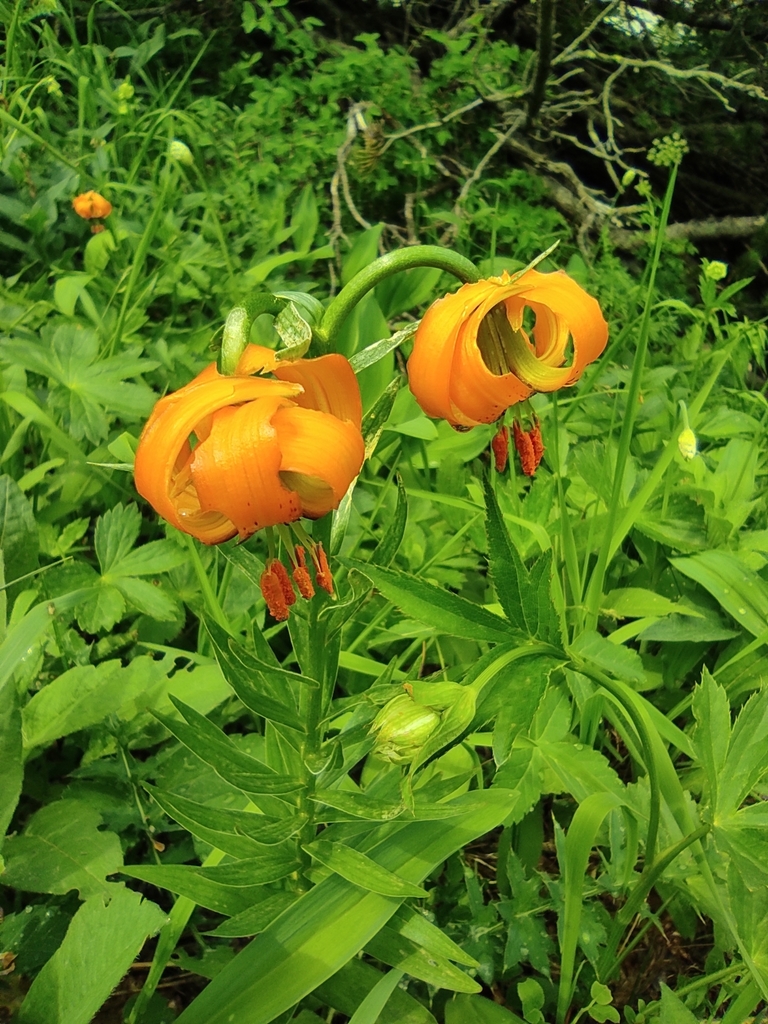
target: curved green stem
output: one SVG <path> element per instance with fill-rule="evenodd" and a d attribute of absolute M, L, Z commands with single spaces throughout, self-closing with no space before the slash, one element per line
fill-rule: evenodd
<path fill-rule="evenodd" d="M 327 345 L 335 338 L 347 317 L 358 302 L 381 281 L 396 273 L 418 267 L 434 267 L 452 274 L 464 283 L 479 281 L 480 274 L 476 266 L 470 261 L 457 253 L 439 246 L 419 245 L 404 248 L 382 256 L 356 274 L 327 307 L 319 328 L 315 332 L 316 336 Z"/>
<path fill-rule="evenodd" d="M 586 603 L 587 612 L 585 626 L 587 630 L 596 628 L 604 580 L 610 555 L 611 542 L 618 517 L 626 466 L 629 454 L 648 345 L 655 279 L 665 235 L 677 173 L 678 165 L 674 164 L 671 170 L 657 228 L 645 302 L 629 387 L 627 391 L 626 408 L 619 441 L 612 491 L 606 524 L 596 566 L 593 571 L 587 591 Z"/>
<path fill-rule="evenodd" d="M 578 669 L 610 692 L 620 703 L 636 728 L 643 750 L 645 765 L 649 780 L 650 800 L 649 822 L 645 846 L 645 863 L 647 868 L 653 865 L 660 818 L 661 788 L 654 744 L 645 717 L 628 695 L 625 687 L 605 674 L 588 664 L 580 663 Z"/>
<path fill-rule="evenodd" d="M 231 375 L 235 373 L 240 358 L 249 341 L 251 328 L 255 319 L 264 314 L 278 314 L 285 304 L 284 300 L 277 299 L 268 292 L 263 292 L 250 297 L 231 310 L 226 319 L 223 331 L 222 342 L 219 360 L 219 370 L 222 374 Z"/>
<path fill-rule="evenodd" d="M 624 929 L 641 907 L 648 894 L 666 869 L 684 850 L 703 837 L 710 831 L 711 825 L 704 825 L 667 849 L 641 876 L 627 900 L 617 915 L 604 952 L 598 967 L 598 975 L 604 983 L 609 980 L 620 961 L 614 961 L 615 952 Z"/>

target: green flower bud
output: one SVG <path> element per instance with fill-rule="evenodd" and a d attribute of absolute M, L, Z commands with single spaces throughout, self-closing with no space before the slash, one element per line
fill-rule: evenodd
<path fill-rule="evenodd" d="M 680 434 L 678 438 L 678 446 L 681 454 L 686 461 L 691 461 L 697 455 L 697 440 L 693 431 L 689 428 L 685 428 Z"/>
<path fill-rule="evenodd" d="M 622 177 L 621 182 L 622 186 L 626 188 L 630 186 L 634 181 L 636 177 L 636 171 L 631 168 L 625 171 Z"/>
<path fill-rule="evenodd" d="M 169 154 L 171 158 L 186 166 L 193 166 L 194 162 L 194 158 L 192 153 L 188 146 L 182 141 L 174 139 L 170 144 L 169 149 Z"/>
<path fill-rule="evenodd" d="M 384 760 L 394 764 L 408 764 L 413 760 L 441 722 L 441 716 L 433 710 L 418 704 L 407 694 L 402 694 L 391 699 L 378 713 L 371 726 L 371 734 L 375 736 L 374 753 Z"/>
<path fill-rule="evenodd" d="M 721 261 L 704 261 L 703 271 L 705 278 L 714 282 L 718 282 L 726 277 L 728 272 L 728 265 Z"/>

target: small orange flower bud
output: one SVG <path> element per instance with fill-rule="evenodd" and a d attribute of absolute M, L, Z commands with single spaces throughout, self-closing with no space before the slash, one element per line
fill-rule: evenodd
<path fill-rule="evenodd" d="M 525 475 L 532 476 L 535 472 L 537 462 L 533 442 L 529 433 L 522 430 L 522 429 L 516 420 L 513 427 L 514 439 L 515 447 L 519 455 L 522 470 Z"/>
<path fill-rule="evenodd" d="M 502 473 L 507 466 L 509 446 L 509 432 L 508 427 L 502 425 L 492 440 L 491 445 L 495 460 L 495 465 L 497 473 Z"/>
<path fill-rule="evenodd" d="M 286 621 L 289 616 L 289 609 L 286 603 L 284 592 L 279 578 L 269 566 L 262 574 L 260 580 L 260 587 L 270 614 L 278 621 Z"/>
<path fill-rule="evenodd" d="M 88 220 L 96 218 L 97 219 L 108 217 L 112 211 L 112 207 L 111 203 L 98 193 L 92 190 L 79 195 L 73 200 L 73 207 L 78 216 Z"/>
<path fill-rule="evenodd" d="M 315 595 L 315 590 L 313 585 L 306 565 L 305 552 L 303 547 L 297 546 L 295 550 L 296 563 L 292 573 L 294 582 L 299 592 L 304 599 L 310 599 Z"/>
<path fill-rule="evenodd" d="M 101 233 L 105 231 L 105 226 L 100 223 L 94 223 L 91 227 L 91 233 L 95 235 Z"/>

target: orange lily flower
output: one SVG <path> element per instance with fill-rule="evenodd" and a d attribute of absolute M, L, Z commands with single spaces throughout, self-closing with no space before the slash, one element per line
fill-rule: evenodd
<path fill-rule="evenodd" d="M 336 508 L 363 464 L 364 444 L 361 433 L 362 406 L 357 381 L 349 362 L 337 353 L 310 360 L 279 361 L 270 349 L 250 344 L 243 353 L 234 376 L 222 376 L 212 363 L 188 385 L 158 401 L 142 433 L 135 459 L 136 488 L 169 523 L 207 544 L 216 544 L 237 535 L 243 540 L 262 527 L 291 523 L 302 516 L 317 518 Z"/>
<path fill-rule="evenodd" d="M 77 215 L 88 220 L 108 217 L 112 211 L 112 207 L 111 203 L 97 192 L 91 190 L 75 197 L 72 205 Z"/>
<path fill-rule="evenodd" d="M 410 389 L 427 415 L 448 420 L 452 425 L 466 428 L 495 421 L 506 409 L 539 391 L 550 392 L 577 382 L 587 364 L 597 358 L 605 347 L 609 331 L 597 302 L 563 271 L 545 274 L 532 269 L 515 278 L 505 271 L 502 276 L 464 285 L 455 292 L 435 301 L 425 314 L 416 333 L 408 368 Z M 535 317 L 532 343 L 524 326 L 525 309 L 530 309 Z M 573 355 L 569 365 L 563 365 L 571 342 Z"/>

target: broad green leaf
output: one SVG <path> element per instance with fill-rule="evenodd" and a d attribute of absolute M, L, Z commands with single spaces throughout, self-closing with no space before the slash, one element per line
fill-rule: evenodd
<path fill-rule="evenodd" d="M 353 247 L 344 259 L 342 273 L 342 284 L 346 284 L 361 270 L 370 264 L 378 255 L 378 244 L 384 227 L 383 223 L 379 223 L 357 235 Z"/>
<path fill-rule="evenodd" d="M 259 933 L 269 926 L 277 916 L 294 903 L 298 896 L 291 892 L 274 892 L 253 906 L 230 918 L 208 934 L 218 937 L 228 938 L 249 937 Z"/>
<path fill-rule="evenodd" d="M 11 587 L 11 601 L 19 588 L 12 586 L 15 580 L 35 570 L 38 565 L 38 531 L 31 505 L 11 476 L 3 475 L 0 478 L 0 546 L 4 560 L 4 585 Z"/>
<path fill-rule="evenodd" d="M 10 686 L 0 690 L 0 851 L 2 848 L 3 838 L 13 816 L 21 791 L 24 771 L 22 753 L 21 716 L 18 708 L 15 689 Z"/>
<path fill-rule="evenodd" d="M 542 760 L 560 782 L 564 791 L 574 796 L 577 801 L 582 802 L 592 793 L 610 793 L 622 802 L 624 798 L 624 787 L 618 776 L 605 757 L 593 748 L 579 743 L 538 741 L 536 745 Z"/>
<path fill-rule="evenodd" d="M 645 683 L 646 677 L 641 660 L 637 652 L 623 646 L 614 644 L 593 630 L 581 634 L 571 646 L 571 651 L 579 657 L 591 662 L 594 666 L 628 683 L 639 684 Z"/>
<path fill-rule="evenodd" d="M 101 722 L 119 706 L 126 672 L 118 661 L 107 661 L 97 665 L 76 666 L 65 672 L 35 694 L 22 711 L 24 745 L 27 750 L 46 745 L 59 738 Z"/>
<path fill-rule="evenodd" d="M 290 225 L 293 244 L 300 253 L 309 250 L 317 231 L 319 220 L 316 200 L 313 187 L 311 183 L 305 186 L 295 204 L 292 212 Z"/>
<path fill-rule="evenodd" d="M 130 577 L 123 577 L 114 580 L 114 587 L 126 601 L 138 611 L 153 618 L 163 621 L 171 621 L 176 617 L 178 609 L 178 603 L 165 592 L 144 580 Z M 105 582 L 112 577 L 104 577 Z"/>
<path fill-rule="evenodd" d="M 520 1017 L 489 999 L 479 996 L 459 995 L 445 1004 L 445 1024 L 526 1024 Z"/>
<path fill-rule="evenodd" d="M 386 896 L 425 898 L 428 894 L 422 887 L 409 882 L 396 874 L 386 869 L 364 854 L 341 843 L 334 843 L 324 839 L 319 839 L 303 847 L 312 857 L 348 881 L 366 890 Z"/>
<path fill-rule="evenodd" d="M 67 316 L 73 317 L 76 302 L 84 288 L 91 282 L 92 278 L 90 272 L 86 274 L 80 273 L 68 275 L 57 280 L 54 289 L 54 301 L 59 310 Z"/>
<path fill-rule="evenodd" d="M 739 872 L 748 888 L 754 890 L 764 888 L 768 883 L 768 809 L 764 803 L 747 805 L 733 814 L 722 814 L 718 816 L 713 831 L 714 840 L 725 861 L 732 863 Z"/>
<path fill-rule="evenodd" d="M 374 798 L 366 794 L 362 793 L 338 789 L 317 789 L 314 793 L 312 799 L 317 802 L 325 804 L 342 812 L 346 816 L 356 817 L 373 821 L 390 821 L 399 816 L 404 810 L 404 805 L 400 802 L 392 803 Z"/>
<path fill-rule="evenodd" d="M 267 1024 L 329 978 L 361 950 L 396 911 L 401 900 L 366 891 L 334 874 L 315 886 L 250 943 L 179 1018 L 180 1024 L 226 1024 L 234 1019 L 240 1024 Z M 450 854 L 504 821 L 516 803 L 516 794 L 497 790 L 471 793 L 460 799 L 465 813 L 448 821 L 406 823 L 366 852 L 382 866 L 411 882 L 418 883 Z"/>
<path fill-rule="evenodd" d="M 372 966 L 358 959 L 352 959 L 335 974 L 316 989 L 316 996 L 340 1012 L 350 1017 L 361 1007 L 365 1000 L 382 981 L 396 972 L 389 972 L 386 976 Z M 435 1018 L 423 1005 L 401 988 L 395 988 L 376 1020 L 376 1024 L 436 1024 Z"/>
<path fill-rule="evenodd" d="M 147 790 L 164 810 L 168 814 L 200 839 L 239 858 L 253 857 L 265 846 L 274 846 L 288 839 L 299 830 L 303 822 L 302 817 L 272 818 L 261 814 L 202 804 L 179 795 L 166 792 L 156 787 L 145 784 Z"/>
<path fill-rule="evenodd" d="M 213 911 L 230 916 L 240 914 L 262 899 L 260 887 L 285 877 L 299 868 L 299 862 L 289 854 L 282 852 L 276 853 L 266 853 L 257 858 L 211 867 L 201 867 L 189 865 L 132 865 L 121 868 L 122 873 L 171 891 Z"/>
<path fill-rule="evenodd" d="M 768 630 L 768 584 L 756 573 L 746 567 L 733 553 L 722 550 L 704 551 L 689 558 L 674 558 L 670 561 L 676 569 L 700 584 L 716 599 L 723 609 L 743 627 L 756 637 Z"/>
<path fill-rule="evenodd" d="M 710 805 L 714 815 L 717 811 L 718 803 L 719 785 L 725 765 L 731 732 L 730 707 L 725 689 L 718 684 L 705 666 L 702 672 L 701 684 L 694 688 L 692 706 L 697 725 L 693 738 L 694 750 L 705 771 Z"/>
<path fill-rule="evenodd" d="M 0 694 L 7 684 L 20 661 L 24 658 L 31 647 L 35 644 L 51 625 L 55 616 L 64 614 L 76 606 L 84 599 L 90 596 L 91 588 L 83 588 L 34 606 L 8 633 L 0 648 Z"/>
<path fill-rule="evenodd" d="M 44 892 L 62 895 L 76 888 L 84 900 L 95 894 L 112 893 L 117 886 L 106 881 L 106 877 L 122 869 L 123 860 L 119 839 L 114 833 L 100 830 L 101 816 L 89 805 L 77 799 L 55 801 L 43 807 L 32 816 L 22 835 L 9 837 L 4 846 L 5 870 L 0 877 L 3 883 L 23 891 Z"/>
<path fill-rule="evenodd" d="M 245 792 L 251 794 L 287 794 L 295 792 L 300 786 L 299 778 L 280 775 L 266 764 L 240 750 L 225 734 L 203 716 L 177 698 L 171 697 L 173 705 L 183 716 L 182 722 L 154 712 L 155 716 L 171 733 L 200 758 L 212 767 L 221 778 Z"/>
<path fill-rule="evenodd" d="M 370 579 L 374 586 L 406 615 L 433 626 L 443 633 L 480 641 L 502 642 L 510 640 L 510 632 L 504 620 L 488 612 L 480 606 L 422 580 L 399 571 L 376 566 L 356 560 L 344 559 L 345 564 L 358 570 Z"/>
<path fill-rule="evenodd" d="M 699 1024 L 696 1017 L 683 1003 L 680 998 L 661 981 L 661 998 L 660 1003 L 661 1013 L 660 1020 L 665 1024 Z"/>
<path fill-rule="evenodd" d="M 168 540 L 151 541 L 131 550 L 121 558 L 116 559 L 109 568 L 109 575 L 113 578 L 117 576 L 136 576 L 153 575 L 167 572 L 186 563 L 189 557 L 187 552 L 178 545 Z"/>
<path fill-rule="evenodd" d="M 403 975 L 403 971 L 395 969 L 389 972 L 378 981 L 360 1004 L 350 1019 L 350 1024 L 375 1024 L 380 1018 L 381 1013 Z"/>
<path fill-rule="evenodd" d="M 366 951 L 379 960 L 433 986 L 459 992 L 475 993 L 481 991 L 481 986 L 447 959 L 433 952 L 428 953 L 411 940 L 386 925 L 366 945 Z"/>
<path fill-rule="evenodd" d="M 738 933 L 744 948 L 744 954 L 749 957 L 764 986 L 768 983 L 768 887 L 765 883 L 755 888 L 748 887 L 736 865 L 732 863 L 728 866 L 727 879 L 728 900 L 733 920 L 737 923 Z"/>
<path fill-rule="evenodd" d="M 719 784 L 718 814 L 727 815 L 739 808 L 741 804 L 768 769 L 768 747 L 765 742 L 768 731 L 768 691 L 764 690 L 751 697 L 741 710 L 733 728 Z"/>
<path fill-rule="evenodd" d="M 659 617 L 671 614 L 677 614 L 686 616 L 701 617 L 701 612 L 693 609 L 648 590 L 641 588 L 624 588 L 611 591 L 603 598 L 601 610 L 602 614 L 609 615 L 616 618 L 630 618 Z"/>
<path fill-rule="evenodd" d="M 403 904 L 391 921 L 391 927 L 429 952 L 470 967 L 480 967 L 478 961 L 463 950 L 427 917 L 417 909 L 407 904 Z"/>
<path fill-rule="evenodd" d="M 102 574 L 106 574 L 132 553 L 138 536 L 141 524 L 141 516 L 137 506 L 132 504 L 126 506 L 119 504 L 107 511 L 97 519 L 94 535 L 94 543 Z"/>
<path fill-rule="evenodd" d="M 42 968 L 25 998 L 18 1017 L 19 1024 L 88 1024 L 125 974 L 147 939 L 158 931 L 166 919 L 159 907 L 131 890 L 113 885 L 107 893 L 96 894 L 87 899 L 75 915 L 60 947 Z"/>

